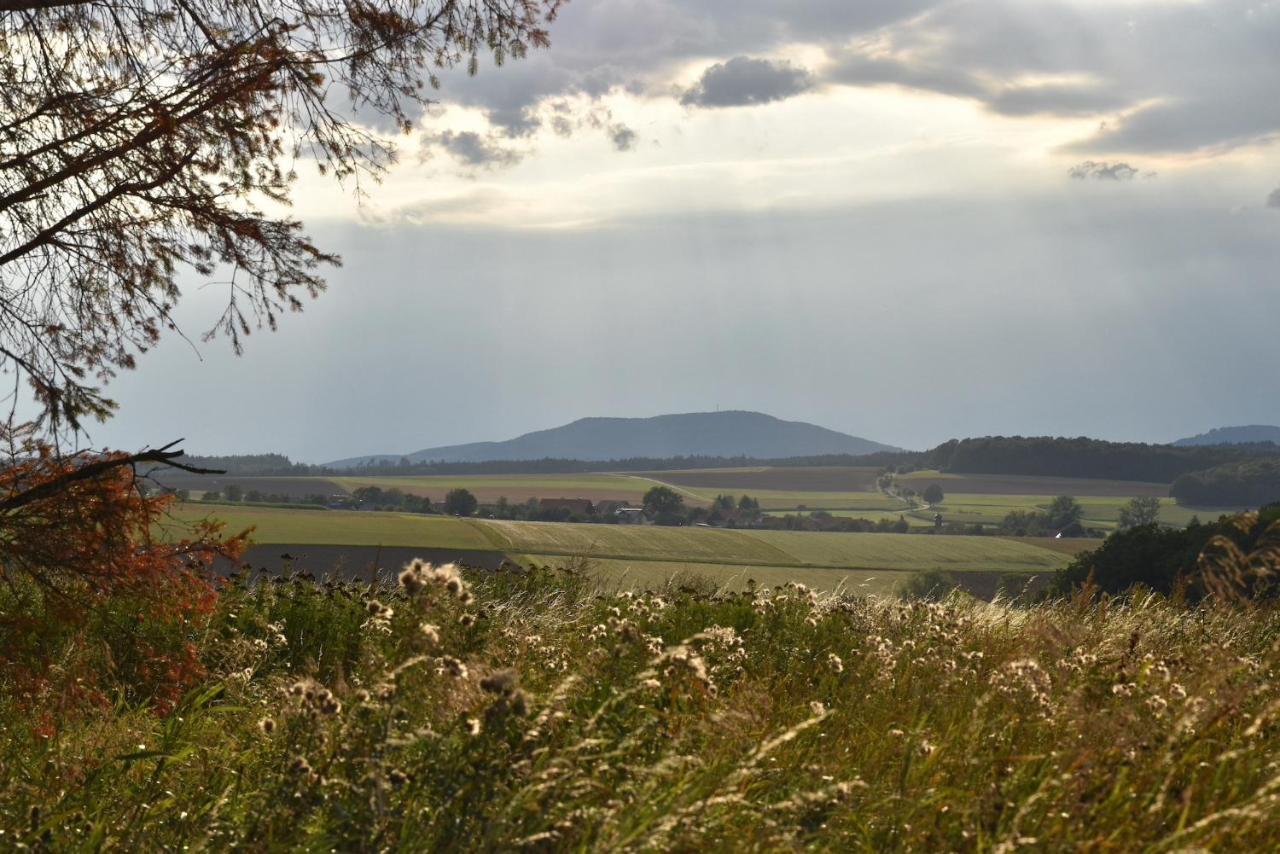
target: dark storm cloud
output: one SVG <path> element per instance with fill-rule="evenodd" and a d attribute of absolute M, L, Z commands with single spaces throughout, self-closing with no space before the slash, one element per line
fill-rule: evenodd
<path fill-rule="evenodd" d="M 1131 181 L 1140 174 L 1140 170 L 1127 163 L 1121 162 L 1111 163 L 1107 162 L 1087 161 L 1069 169 L 1070 178 L 1081 180 L 1089 179 L 1115 181 Z"/>
<path fill-rule="evenodd" d="M 1269 140 L 1280 134 L 1280 4 L 1250 0 L 1217 0 L 1213 3 L 1051 0 L 1031 4 L 1017 0 L 817 0 L 800 4 L 769 0 L 598 0 L 568 6 L 552 28 L 552 47 L 502 69 L 484 68 L 474 79 L 457 72 L 444 74 L 443 98 L 484 110 L 495 127 L 512 138 L 531 135 L 540 128 L 539 109 L 546 100 L 576 95 L 595 100 L 612 91 L 643 92 L 655 97 L 670 97 L 669 79 L 682 64 L 713 56 L 716 75 L 677 97 L 701 107 L 763 102 L 794 93 L 802 77 L 762 73 L 755 102 L 734 57 L 776 53 L 789 45 L 806 44 L 825 49 L 832 63 L 816 82 L 820 85 L 871 86 L 894 85 L 977 100 L 993 112 L 1011 116 L 1100 117 L 1099 130 L 1070 147 L 1081 154 L 1209 152 Z M 560 134 L 574 128 L 559 121 L 551 129 Z"/>
<path fill-rule="evenodd" d="M 984 99 L 991 109 L 1004 115 L 1015 116 L 1032 115 L 1087 116 L 1116 110 L 1129 103 L 1125 95 L 1101 85 L 1053 84 L 1035 85 L 1012 86 L 987 92 Z"/>
<path fill-rule="evenodd" d="M 484 65 L 474 78 L 457 69 L 442 73 L 441 97 L 449 102 L 480 109 L 498 130 L 513 137 L 531 134 L 540 127 L 539 108 L 549 102 L 577 95 L 595 101 L 612 91 L 665 94 L 669 88 L 661 78 L 679 64 L 712 56 L 730 57 L 769 50 L 784 44 L 838 41 L 914 15 L 933 4 L 934 0 L 814 0 L 801 4 L 783 3 L 778 0 L 599 0 L 567 6 L 551 29 L 552 47 L 499 69 Z M 550 121 L 551 131 L 564 135 L 584 127 L 602 130 L 617 145 L 608 127 L 560 116 Z"/>
<path fill-rule="evenodd" d="M 497 139 L 470 131 L 459 131 L 446 130 L 425 137 L 423 141 L 423 157 L 432 157 L 432 151 L 437 148 L 446 152 L 464 166 L 477 169 L 488 169 L 505 167 L 515 165 L 523 157 L 523 153 L 503 146 Z"/>
<path fill-rule="evenodd" d="M 683 105 L 709 108 L 753 105 L 782 100 L 810 91 L 814 84 L 813 77 L 809 71 L 786 62 L 738 56 L 726 62 L 714 64 L 706 69 L 695 85 L 684 93 L 680 100 Z"/>
<path fill-rule="evenodd" d="M 619 151 L 629 151 L 637 144 L 638 136 L 634 130 L 624 124 L 617 123 L 610 126 L 608 130 L 609 137 L 615 149 Z"/>
<path fill-rule="evenodd" d="M 1223 0 L 1208 4 L 1177 2 L 1111 2 L 1104 4 L 1052 0 L 1032 5 L 1008 0 L 977 2 L 940 2 L 927 12 L 830 51 L 834 62 L 826 77 L 830 82 L 849 85 L 896 85 L 975 99 L 994 112 L 1006 115 L 1098 116 L 1103 119 L 1097 132 L 1069 147 L 1078 153 L 1171 153 L 1221 150 L 1274 140 L 1280 130 L 1280 5 L 1252 0 Z"/>

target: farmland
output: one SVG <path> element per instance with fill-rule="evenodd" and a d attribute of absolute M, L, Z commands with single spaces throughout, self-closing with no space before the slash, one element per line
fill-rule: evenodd
<path fill-rule="evenodd" d="M 490 475 L 375 477 L 338 477 L 333 480 L 346 491 L 353 492 L 361 487 L 374 486 L 384 489 L 397 488 L 404 492 L 442 501 L 447 492 L 456 488 L 464 488 L 470 491 L 482 502 L 493 502 L 503 497 L 513 502 L 522 502 L 532 498 L 568 497 L 595 500 L 627 500 L 638 504 L 646 491 L 656 485 L 656 481 L 640 476 L 601 473 L 596 474 L 540 475 Z"/>
<path fill-rule="evenodd" d="M 919 471 L 895 476 L 900 485 L 920 492 L 931 483 L 936 483 L 946 492 L 1004 495 L 1061 495 L 1113 497 L 1168 497 L 1169 484 L 1147 482 L 1083 478 L 1046 477 L 1015 475 L 941 473 L 936 471 Z"/>
<path fill-rule="evenodd" d="M 231 531 L 254 527 L 254 542 L 283 545 L 334 545 L 395 548 L 454 549 L 498 553 L 546 564 L 573 556 L 592 558 L 603 581 L 617 583 L 621 574 L 651 582 L 684 572 L 695 572 L 718 582 L 743 581 L 749 576 L 763 584 L 803 579 L 822 588 L 870 586 L 880 593 L 907 574 L 927 570 L 972 573 L 1050 574 L 1068 561 L 1067 554 L 1033 543 L 995 537 L 955 537 L 930 535 L 860 534 L 517 522 L 403 514 L 347 511 L 306 512 L 286 509 L 187 505 L 174 511 L 174 524 L 210 516 L 226 522 Z M 887 573 L 885 577 L 869 580 L 868 573 Z"/>

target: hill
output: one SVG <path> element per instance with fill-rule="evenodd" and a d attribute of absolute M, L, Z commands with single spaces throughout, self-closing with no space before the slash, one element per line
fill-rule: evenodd
<path fill-rule="evenodd" d="M 1185 474 L 1252 458 L 1280 454 L 1280 446 L 1272 445 L 1181 447 L 1132 443 L 1118 443 L 1079 437 L 1015 437 L 987 437 L 948 441 L 920 456 L 928 467 L 955 474 L 991 474 L 1114 479 L 1168 484 Z"/>
<path fill-rule="evenodd" d="M 1246 425 L 1214 428 L 1205 433 L 1175 441 L 1172 445 L 1182 447 L 1271 443 L 1280 445 L 1280 427 L 1268 425 Z"/>
<path fill-rule="evenodd" d="M 646 418 L 585 418 L 557 428 L 528 433 L 506 441 L 473 443 L 430 448 L 404 455 L 410 462 L 469 462 L 555 458 L 602 461 L 641 457 L 666 458 L 682 456 L 777 458 L 825 455 L 858 455 L 897 450 L 889 446 L 803 422 L 784 421 L 766 414 L 742 411 L 664 415 Z M 397 462 L 402 455 L 376 455 L 329 462 L 331 468 L 348 468 L 380 461 Z"/>

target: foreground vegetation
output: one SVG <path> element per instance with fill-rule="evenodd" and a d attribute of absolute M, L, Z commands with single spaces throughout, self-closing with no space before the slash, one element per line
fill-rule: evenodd
<path fill-rule="evenodd" d="M 329 850 L 828 847 L 885 850 L 1003 850 L 1051 847 L 1263 850 L 1280 834 L 1280 688 L 1280 613 L 1270 607 L 1208 606 L 1193 610 L 1146 595 L 1125 603 L 1078 598 L 1025 608 L 955 597 L 936 603 L 825 596 L 795 586 L 725 595 L 689 586 L 640 595 L 596 595 L 581 572 L 491 575 L 463 580 L 450 568 L 422 568 L 396 586 L 319 585 L 307 580 L 229 586 L 208 619 L 185 630 L 206 673 L 171 713 L 159 716 L 137 681 L 117 683 L 105 704 L 65 710 L 54 728 L 41 731 L 20 694 L 0 691 L 0 827 L 7 845 L 123 850 L 195 847 Z M 59 659 L 68 667 L 101 644 L 127 644 L 127 637 L 98 633 Z"/>

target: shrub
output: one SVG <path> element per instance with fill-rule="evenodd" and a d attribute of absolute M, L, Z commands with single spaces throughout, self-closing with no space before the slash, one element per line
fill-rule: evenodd
<path fill-rule="evenodd" d="M 125 455 L 59 457 L 47 446 L 32 443 L 20 459 L 0 474 L 0 540 L 0 681 L 22 708 L 42 717 L 47 732 L 55 720 L 87 705 L 107 703 L 110 693 L 153 704 L 164 712 L 200 674 L 194 641 L 216 597 L 205 573 L 215 556 L 237 557 L 244 537 L 224 538 L 218 523 L 198 523 L 183 539 L 155 537 L 173 495 L 146 496 L 135 485 L 135 475 Z"/>

